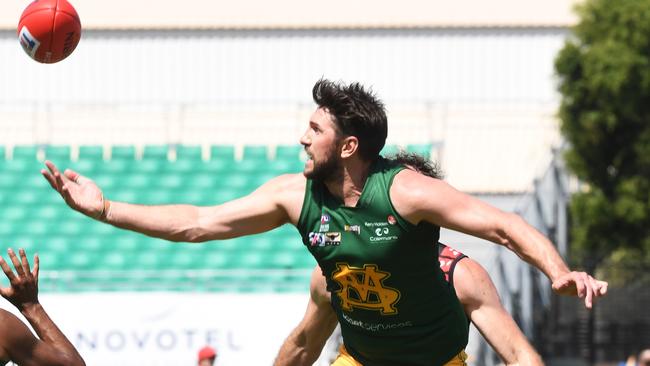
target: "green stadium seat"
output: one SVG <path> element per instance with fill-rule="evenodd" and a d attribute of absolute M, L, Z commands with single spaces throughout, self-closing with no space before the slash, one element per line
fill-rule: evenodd
<path fill-rule="evenodd" d="M 57 252 L 63 254 L 69 253 L 75 250 L 73 243 L 69 239 L 68 237 L 62 236 L 55 236 L 51 235 L 46 238 L 44 238 L 42 243 L 38 244 L 45 248 L 49 251 Z"/>
<path fill-rule="evenodd" d="M 150 174 L 136 173 L 132 173 L 122 177 L 120 180 L 120 186 L 124 189 L 134 189 L 151 188 L 152 184 L 159 178 Z"/>
<path fill-rule="evenodd" d="M 290 251 L 284 251 L 280 252 L 271 252 L 267 259 L 267 265 L 272 268 L 293 268 L 296 262 L 295 258 L 295 254 Z"/>
<path fill-rule="evenodd" d="M 4 239 L 9 238 L 10 236 L 14 231 L 15 222 L 13 221 L 7 220 L 4 220 L 0 221 L 0 239 Z M 0 241 L 0 246 L 3 245 L 3 241 L 1 240 Z"/>
<path fill-rule="evenodd" d="M 101 161 L 97 162 L 92 160 L 79 160 L 74 162 L 71 162 L 66 166 L 73 170 L 74 170 L 83 175 L 91 177 L 95 179 L 96 176 L 104 173 L 100 170 L 101 168 Z"/>
<path fill-rule="evenodd" d="M 147 252 L 137 252 L 129 259 L 133 261 L 130 265 L 140 270 L 154 270 L 161 269 L 161 257 L 160 253 L 151 252 L 145 251 Z"/>
<path fill-rule="evenodd" d="M 264 161 L 264 162 L 268 160 L 267 155 L 268 157 L 268 150 L 267 146 L 249 145 L 244 146 L 243 155 L 243 160 L 251 160 Z"/>
<path fill-rule="evenodd" d="M 249 245 L 249 249 L 257 251 L 259 250 L 263 251 L 264 250 L 274 250 L 274 242 L 273 237 L 266 235 L 256 235 L 248 238 Z"/>
<path fill-rule="evenodd" d="M 119 157 L 112 156 L 111 160 L 98 164 L 98 167 L 94 170 L 102 174 L 110 175 L 111 179 L 114 175 L 129 173 L 133 168 L 133 156 L 129 160 L 123 157 Z M 93 177 L 93 179 L 97 180 L 97 177 Z"/>
<path fill-rule="evenodd" d="M 112 247 L 113 240 L 105 238 L 100 234 L 91 231 L 87 235 L 71 236 L 66 237 L 70 242 L 72 247 L 75 250 L 83 252 L 97 252 L 101 251 L 105 248 L 109 248 Z"/>
<path fill-rule="evenodd" d="M 263 252 L 251 251 L 244 252 L 234 253 L 230 257 L 231 263 L 237 267 L 245 269 L 248 268 L 263 268 L 266 263 L 265 255 L 267 254 Z"/>
<path fill-rule="evenodd" d="M 130 267 L 127 261 L 131 256 L 126 256 L 118 252 L 112 251 L 104 254 L 101 258 L 101 263 L 98 263 L 98 267 L 103 268 L 109 268 L 112 270 L 120 270 L 125 268 Z"/>
<path fill-rule="evenodd" d="M 27 207 L 18 205 L 11 205 L 3 209 L 2 216 L 2 220 L 21 220 L 26 219 L 28 215 L 28 211 Z"/>
<path fill-rule="evenodd" d="M 13 160 L 21 160 L 29 162 L 38 162 L 37 156 L 39 147 L 30 145 L 21 145 L 13 147 Z"/>
<path fill-rule="evenodd" d="M 219 145 L 215 145 L 210 147 L 211 155 L 211 160 L 234 161 L 234 147 L 232 146 Z"/>
<path fill-rule="evenodd" d="M 102 266 L 102 253 L 87 251 L 73 251 L 73 252 L 59 258 L 66 260 L 61 267 L 73 270 L 86 270 L 96 268 L 106 268 Z"/>
<path fill-rule="evenodd" d="M 121 189 L 123 190 L 115 191 L 104 190 L 104 195 L 111 200 L 125 202 L 130 202 L 135 203 L 140 201 L 140 200 L 136 191 L 123 188 Z M 104 185 L 100 187 L 105 187 Z"/>
<path fill-rule="evenodd" d="M 135 253 L 140 250 L 139 245 L 143 238 L 139 234 L 126 232 L 126 233 L 114 236 L 114 240 L 111 246 L 107 247 L 104 247 L 104 251 L 124 253 Z"/>
<path fill-rule="evenodd" d="M 275 158 L 277 160 L 284 160 L 291 161 L 298 160 L 298 161 L 302 160 L 302 153 L 304 152 L 304 148 L 300 145 L 296 144 L 297 145 L 280 145 L 276 147 L 276 151 Z"/>
<path fill-rule="evenodd" d="M 409 144 L 411 145 L 407 145 L 406 150 L 409 152 L 416 153 L 430 159 L 431 155 L 432 145 L 430 144 Z"/>
<path fill-rule="evenodd" d="M 63 263 L 61 259 L 66 258 L 67 254 L 62 253 L 54 251 L 44 251 L 42 250 L 38 252 L 39 257 L 39 261 L 40 271 L 47 271 L 67 269 Z"/>
<path fill-rule="evenodd" d="M 71 150 L 70 146 L 48 145 L 45 148 L 45 159 L 52 161 L 60 167 L 64 164 L 67 165 L 71 158 Z"/>
<path fill-rule="evenodd" d="M 135 147 L 130 145 L 117 145 L 111 147 L 111 159 L 121 159 L 129 161 L 133 161 L 135 158 Z"/>
<path fill-rule="evenodd" d="M 38 206 L 30 210 L 32 219 L 37 220 L 52 220 L 57 219 L 60 214 L 60 209 L 54 206 L 46 205 Z"/>
<path fill-rule="evenodd" d="M 148 189 L 145 187 L 141 187 L 137 192 L 134 200 L 128 202 L 136 202 L 142 204 L 154 205 L 155 204 L 162 204 L 185 203 L 179 201 L 173 194 L 171 191 L 163 189 L 155 188 L 157 189 Z"/>
<path fill-rule="evenodd" d="M 170 147 L 166 145 L 148 145 L 144 147 L 143 159 L 148 160 L 150 159 L 155 160 L 159 160 L 168 161 L 168 154 Z"/>
<path fill-rule="evenodd" d="M 57 222 L 56 225 L 51 225 L 49 231 L 55 233 L 63 235 L 79 235 L 83 234 L 86 230 L 86 224 L 87 226 L 86 218 L 82 220 L 68 220 Z"/>
<path fill-rule="evenodd" d="M 107 191 L 111 191 L 109 190 L 114 187 L 119 190 L 123 185 L 120 181 L 122 176 L 115 172 L 110 173 L 110 174 L 104 171 L 92 177 L 95 183 L 104 190 L 104 194 L 106 195 Z M 111 165 L 115 162 L 107 162 L 104 167 Z"/>
<path fill-rule="evenodd" d="M 211 189 L 218 185 L 220 179 L 219 175 L 202 172 L 194 174 L 190 177 L 184 179 L 182 186 L 189 190 L 202 189 Z"/>
<path fill-rule="evenodd" d="M 79 160 L 84 161 L 91 161 L 99 163 L 103 161 L 103 146 L 91 146 L 87 145 L 85 146 L 79 146 Z"/>
<path fill-rule="evenodd" d="M 155 174 L 163 172 L 167 168 L 172 167 L 172 164 L 168 160 L 160 158 L 152 158 L 144 160 L 136 161 L 132 163 L 132 172 L 151 174 Z"/>
<path fill-rule="evenodd" d="M 176 153 L 176 157 L 177 161 L 183 161 L 200 162 L 202 159 L 202 151 L 201 146 L 193 145 L 178 145 L 175 147 Z"/>
<path fill-rule="evenodd" d="M 0 170 L 0 189 L 11 189 L 18 186 L 22 181 L 22 177 L 16 173 Z M 3 160 L 0 164 L 4 164 Z M 0 166 L 0 169 L 2 169 L 2 166 Z"/>
<path fill-rule="evenodd" d="M 383 156 L 386 156 L 393 155 L 403 150 L 397 145 L 385 145 L 380 154 Z"/>
<path fill-rule="evenodd" d="M 188 179 L 180 174 L 165 173 L 157 179 L 152 182 L 156 187 L 166 189 L 176 189 L 184 187 L 186 182 Z"/>

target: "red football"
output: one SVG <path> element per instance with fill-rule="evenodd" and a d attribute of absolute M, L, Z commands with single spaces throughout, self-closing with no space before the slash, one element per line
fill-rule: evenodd
<path fill-rule="evenodd" d="M 67 0 L 35 0 L 26 7 L 21 16 L 17 31 L 20 43 L 26 53 L 35 60 L 42 63 L 53 63 L 63 60 L 73 52 L 79 42 L 81 33 L 81 25 L 79 17 L 73 6 Z"/>

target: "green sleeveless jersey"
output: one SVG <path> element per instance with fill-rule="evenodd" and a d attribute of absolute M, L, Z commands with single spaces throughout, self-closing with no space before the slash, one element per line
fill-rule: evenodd
<path fill-rule="evenodd" d="M 393 207 L 389 195 L 389 190 L 395 175 L 404 168 L 380 157 L 371 168 L 360 198 L 355 207 L 345 207 L 341 201 L 330 194 L 325 185 L 320 182 L 308 180 L 298 228 L 304 243 L 322 268 L 332 300 L 332 305 L 338 317 L 346 349 L 357 361 L 367 366 L 443 365 L 466 347 L 468 334 L 467 319 L 453 289 L 444 279 L 438 260 L 439 227 L 423 222 L 416 226 L 403 219 Z"/>

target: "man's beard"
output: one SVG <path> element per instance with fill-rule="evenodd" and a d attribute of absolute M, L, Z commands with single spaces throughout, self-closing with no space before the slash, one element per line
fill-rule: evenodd
<path fill-rule="evenodd" d="M 312 158 L 313 162 L 313 170 L 309 173 L 305 174 L 306 178 L 316 181 L 324 182 L 329 181 L 336 180 L 340 174 L 340 170 L 341 164 L 339 160 L 335 156 L 333 152 L 323 161 L 318 163 Z"/>

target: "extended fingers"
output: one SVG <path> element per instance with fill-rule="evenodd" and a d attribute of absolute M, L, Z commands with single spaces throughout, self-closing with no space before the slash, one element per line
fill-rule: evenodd
<path fill-rule="evenodd" d="M 8 264 L 4 259 L 4 258 L 0 256 L 0 266 L 10 282 L 14 282 L 16 278 L 15 274 L 13 272 Z"/>
<path fill-rule="evenodd" d="M 604 281 L 600 281 L 596 280 L 596 281 L 599 285 L 599 296 L 605 296 L 608 290 L 608 282 Z"/>
<path fill-rule="evenodd" d="M 24 273 L 23 272 L 22 266 L 16 255 L 12 248 L 8 249 L 8 254 L 17 273 L 19 277 L 23 277 Z"/>
<path fill-rule="evenodd" d="M 575 284 L 578 297 L 582 298 L 585 297 L 586 285 L 582 273 L 575 273 L 573 277 L 573 281 Z"/>
<path fill-rule="evenodd" d="M 27 276 L 31 276 L 30 266 L 24 249 L 20 247 L 19 252 L 20 260 L 23 273 Z"/>
<path fill-rule="evenodd" d="M 66 169 L 64 173 L 64 176 L 70 180 L 80 185 L 82 185 L 92 181 L 88 178 L 70 169 Z"/>
<path fill-rule="evenodd" d="M 63 174 L 63 176 L 71 181 L 76 182 L 78 183 L 78 179 L 81 177 L 80 174 L 79 174 L 75 172 L 70 169 L 66 169 Z"/>
<path fill-rule="evenodd" d="M 50 172 L 50 176 L 53 177 L 53 180 L 59 188 L 59 189 L 62 188 L 67 181 L 70 181 L 70 179 L 61 173 L 57 167 L 50 161 L 46 159 L 45 163 Z"/>
<path fill-rule="evenodd" d="M 34 262 L 33 260 L 34 266 L 32 272 L 33 277 L 38 281 L 38 278 L 40 266 L 40 259 L 37 253 L 34 256 Z"/>
<path fill-rule="evenodd" d="M 585 289 L 586 293 L 585 304 L 588 309 L 591 309 L 593 305 L 594 295 L 596 291 L 595 290 L 595 283 L 593 282 L 593 278 L 585 273 L 583 275 L 583 280 L 585 284 Z"/>
<path fill-rule="evenodd" d="M 565 287 L 569 285 L 569 280 L 565 278 L 563 278 L 556 280 L 552 285 L 553 289 L 556 291 L 562 291 Z"/>
<path fill-rule="evenodd" d="M 41 169 L 41 173 L 48 182 L 52 188 L 58 191 L 59 191 L 59 189 L 56 184 L 56 182 L 52 174 L 46 170 L 45 169 Z"/>

